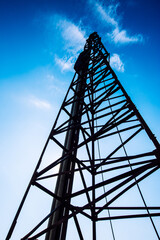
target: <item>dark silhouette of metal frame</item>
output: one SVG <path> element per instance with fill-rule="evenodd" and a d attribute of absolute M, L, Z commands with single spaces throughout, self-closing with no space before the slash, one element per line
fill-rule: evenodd
<path fill-rule="evenodd" d="M 109 62 L 110 56 L 97 33 L 93 33 L 87 40 L 83 51 L 80 55 L 74 67 L 76 72 L 74 76 L 43 150 L 38 163 L 32 177 L 13 222 L 6 239 L 10 239 L 23 206 L 25 200 L 32 185 L 37 187 L 53 198 L 53 202 L 51 210 L 47 216 L 42 220 L 28 233 L 21 239 L 36 239 L 44 234 L 46 240 L 62 240 L 66 239 L 68 220 L 73 219 L 78 233 L 79 239 L 86 239 L 78 217 L 78 213 L 89 219 L 92 223 L 92 239 L 97 240 L 96 225 L 98 221 L 110 221 L 112 231 L 113 230 L 112 221 L 116 220 L 145 217 L 149 218 L 159 240 L 159 234 L 153 221 L 153 217 L 160 216 L 160 206 L 147 206 L 139 185 L 140 182 L 159 169 L 160 163 L 160 145 L 134 104 L 119 81 Z M 123 195 L 127 193 L 133 186 L 137 188 L 142 199 L 143 206 L 118 206 L 113 204 Z M 51 141 L 61 150 L 62 155 L 44 168 L 40 168 L 47 148 Z M 134 141 L 142 132 L 151 144 L 149 151 L 142 152 L 140 148 L 134 147 Z M 45 179 L 56 182 L 54 192 L 45 186 Z M 82 186 L 77 190 L 73 187 L 75 175 L 79 178 Z M 37 231 L 44 222 L 48 222 L 48 226 L 43 230 Z M 76 199 L 80 202 L 79 206 L 73 203 Z M 80 156 L 79 151 L 85 152 L 84 156 Z M 81 204 L 81 197 L 85 199 L 84 204 Z M 111 210 L 119 213 L 111 215 Z M 132 141 L 134 152 L 131 151 Z M 52 172 L 58 166 L 59 170 Z M 114 147 L 114 138 L 116 139 Z M 100 152 L 103 147 L 103 153 Z"/>

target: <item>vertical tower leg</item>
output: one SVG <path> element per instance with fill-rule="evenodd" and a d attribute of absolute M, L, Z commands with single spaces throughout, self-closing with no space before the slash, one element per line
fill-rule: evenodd
<path fill-rule="evenodd" d="M 76 147 L 78 143 L 81 118 L 81 114 L 83 103 L 83 97 L 85 90 L 87 73 L 89 58 L 88 52 L 83 51 L 83 57 L 80 61 L 85 61 L 86 65 L 82 70 L 80 65 L 78 71 L 79 73 L 78 82 L 76 87 L 74 99 L 71 112 L 71 119 L 69 122 L 68 127 L 69 129 L 66 135 L 64 147 L 67 151 L 63 151 L 62 158 L 65 157 L 65 160 L 61 164 L 55 190 L 56 195 L 63 199 L 72 192 L 72 188 L 74 175 L 66 172 L 74 172 L 75 164 L 75 159 L 77 151 Z M 63 218 L 63 217 L 68 216 L 70 210 L 68 207 L 70 203 L 70 199 L 66 201 L 63 205 L 62 202 L 54 198 L 52 205 L 51 211 L 58 209 L 54 213 L 49 220 L 48 227 L 52 226 Z M 54 229 L 49 231 L 46 235 L 45 240 L 65 240 L 67 228 L 68 220 L 57 225 Z M 76 149 L 71 152 L 70 150 L 75 148 Z M 67 157 L 66 156 L 67 152 L 70 152 Z"/>

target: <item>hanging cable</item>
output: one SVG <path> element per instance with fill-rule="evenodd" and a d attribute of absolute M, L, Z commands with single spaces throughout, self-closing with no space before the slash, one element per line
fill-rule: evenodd
<path fill-rule="evenodd" d="M 160 237 L 157 230 L 152 218 L 149 211 L 145 200 L 139 185 L 135 176 L 134 179 L 136 183 L 138 190 L 142 199 L 144 205 L 148 214 L 153 227 L 158 238 L 160 240 Z M 124 146 L 122 138 L 118 128 L 118 126 L 116 126 L 116 127 L 119 137 L 121 143 L 125 154 L 126 156 L 127 158 L 128 156 L 125 146 Z M 129 158 L 128 160 L 129 166 L 132 172 L 133 169 L 131 165 Z M 109 107 L 110 105 L 111 112 L 113 111 L 111 105 L 110 101 L 108 98 Z M 112 112 L 112 115 L 115 122 L 116 123 L 115 117 L 114 116 Z M 104 81 L 105 90 L 106 88 L 105 82 Z"/>
<path fill-rule="evenodd" d="M 111 218 L 110 221 L 109 219 L 112 234 L 113 240 L 116 240 L 115 237 L 113 226 Z M 98 151 L 99 159 L 101 159 L 101 155 L 100 150 L 99 140 L 97 140 L 97 145 Z M 102 182 L 104 182 L 104 178 L 103 171 L 101 174 L 102 178 Z M 108 211 L 108 215 L 110 219 L 111 216 L 110 211 L 111 210 L 107 209 Z M 97 119 L 94 121 L 96 121 L 96 131 L 98 131 L 98 125 L 97 127 L 98 123 L 97 125 Z M 107 196 L 105 196 L 106 204 L 108 203 Z M 105 194 L 105 187 L 103 184 L 103 190 Z M 103 170 L 101 165 L 101 172 Z M 97 117 L 97 113 L 94 115 L 96 115 L 96 119 Z M 95 92 L 95 96 L 96 98 L 96 94 Z"/>
<path fill-rule="evenodd" d="M 112 234 L 113 240 L 115 240 L 115 236 L 113 226 L 111 219 L 109 220 Z M 98 149 L 99 159 L 101 159 L 100 148 L 99 144 L 99 140 L 97 140 L 97 145 Z M 104 176 L 103 172 L 101 173 L 102 179 L 103 183 L 104 181 Z M 108 208 L 108 215 L 110 219 L 111 216 L 110 211 Z M 103 188 L 105 194 L 105 187 L 103 184 Z M 108 200 L 107 202 L 107 196 L 105 196 L 106 202 L 107 204 Z M 101 165 L 101 171 L 103 170 Z M 96 123 L 97 125 L 97 121 L 96 119 Z"/>

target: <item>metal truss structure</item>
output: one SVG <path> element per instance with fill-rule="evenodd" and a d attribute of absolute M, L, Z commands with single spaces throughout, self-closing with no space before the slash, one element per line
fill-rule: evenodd
<path fill-rule="evenodd" d="M 100 239 L 128 239 L 130 238 L 121 237 L 119 231 L 125 232 L 133 226 L 133 231 L 129 233 L 130 237 L 134 232 L 135 226 L 140 230 L 140 224 L 139 219 L 143 218 L 143 227 L 152 229 L 152 236 L 147 239 L 160 239 L 156 224 L 156 220 L 160 215 L 160 206 L 154 205 L 149 196 L 147 201 L 143 194 L 142 188 L 146 193 L 145 183 L 148 184 L 147 179 L 154 175 L 160 166 L 160 147 L 157 140 L 119 81 L 116 75 L 112 69 L 109 62 L 109 54 L 102 43 L 100 38 L 97 33 L 92 33 L 87 40 L 83 51 L 80 55 L 75 64 L 75 74 L 68 90 L 39 160 L 6 239 L 10 239 L 16 224 L 19 215 L 31 187 L 33 185 L 49 196 L 52 202 L 52 207 L 48 210 L 48 214 L 27 233 L 20 239 L 42 239 L 49 240 L 82 239 L 91 239 L 95 240 Z M 55 150 L 51 156 L 47 152 L 47 148 Z M 50 162 L 46 160 L 48 155 L 52 159 Z M 136 219 L 133 225 L 132 219 Z M 138 239 L 146 239 L 144 236 Z M 124 225 L 120 225 L 123 221 Z"/>

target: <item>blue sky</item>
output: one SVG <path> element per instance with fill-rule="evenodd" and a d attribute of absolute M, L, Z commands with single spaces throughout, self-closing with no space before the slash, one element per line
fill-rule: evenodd
<path fill-rule="evenodd" d="M 62 1 L 37 0 L 5 1 L 1 0 L 0 5 L 0 85 L 1 107 L 1 174 L 0 178 L 1 198 L 1 226 L 4 226 L 0 238 L 4 238 L 32 173 L 55 118 L 62 101 L 73 75 L 73 65 L 79 52 L 82 50 L 86 39 L 92 32 L 97 31 L 100 36 L 106 48 L 111 55 L 111 64 L 121 82 L 155 135 L 160 140 L 159 118 L 160 116 L 159 73 L 160 65 L 159 61 L 160 21 L 159 13 L 160 9 L 160 4 L 159 0 L 146 1 L 142 0 L 100 1 L 96 0 Z"/>

